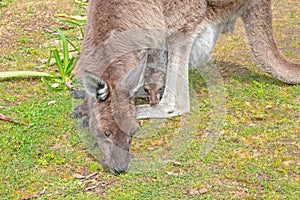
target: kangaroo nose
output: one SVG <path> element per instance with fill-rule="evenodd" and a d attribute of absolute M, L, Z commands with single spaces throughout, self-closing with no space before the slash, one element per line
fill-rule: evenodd
<path fill-rule="evenodd" d="M 155 94 L 151 94 L 149 100 L 150 105 L 155 105 L 159 103 L 159 100 Z"/>
<path fill-rule="evenodd" d="M 106 168 L 107 169 L 112 173 L 116 175 L 123 174 L 121 173 L 126 173 L 128 171 L 130 164 L 130 162 L 118 163 L 114 162 L 104 161 L 104 163 L 103 163 Z"/>
<path fill-rule="evenodd" d="M 122 166 L 114 168 L 109 168 L 110 172 L 116 175 L 119 175 L 127 172 L 128 171 L 128 167 L 126 166 Z"/>

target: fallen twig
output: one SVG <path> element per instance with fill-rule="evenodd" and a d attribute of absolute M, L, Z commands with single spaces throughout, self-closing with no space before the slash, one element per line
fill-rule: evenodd
<path fill-rule="evenodd" d="M 41 196 L 39 194 L 35 194 L 33 195 L 29 195 L 21 198 L 18 200 L 25 200 L 39 197 Z"/>
<path fill-rule="evenodd" d="M 89 179 L 94 176 L 98 174 L 98 172 L 93 172 L 95 173 L 92 173 L 86 176 L 79 174 L 74 174 L 73 176 L 77 179 Z"/>
<path fill-rule="evenodd" d="M 18 120 L 16 120 L 7 116 L 4 115 L 0 113 L 0 119 L 2 120 L 11 122 L 20 124 L 25 126 L 29 126 L 32 124 L 26 124 Z"/>

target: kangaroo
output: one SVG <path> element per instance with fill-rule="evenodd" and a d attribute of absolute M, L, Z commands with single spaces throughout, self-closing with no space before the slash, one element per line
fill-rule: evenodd
<path fill-rule="evenodd" d="M 264 70 L 283 82 L 294 84 L 300 84 L 300 65 L 288 61 L 279 51 L 273 36 L 272 21 L 271 0 L 90 0 L 85 35 L 83 43 L 81 56 L 75 69 L 75 74 L 78 80 L 83 83 L 87 94 L 82 109 L 88 107 L 85 114 L 89 116 L 89 127 L 104 155 L 103 164 L 113 173 L 117 174 L 128 171 L 130 164 L 130 148 L 132 136 L 138 129 L 137 116 L 137 111 L 133 101 L 134 97 L 135 86 L 142 82 L 140 76 L 145 68 L 145 54 L 165 41 L 168 45 L 167 68 L 165 88 L 163 98 L 155 107 L 156 111 L 163 109 L 159 105 L 172 105 L 175 99 L 176 83 L 179 76 L 172 76 L 179 72 L 187 79 L 187 69 L 189 65 L 195 66 L 206 63 L 209 59 L 220 34 L 233 30 L 237 18 L 242 17 L 251 49 L 257 62 Z M 136 30 L 147 30 L 152 29 L 166 30 L 161 34 L 147 34 L 143 37 L 139 37 L 139 34 L 130 34 L 132 39 L 125 39 L 126 33 Z M 143 49 L 129 48 L 129 45 L 143 47 Z M 184 90 L 188 90 L 187 83 L 182 86 Z M 175 54 L 180 54 L 181 59 L 176 58 Z M 107 66 L 103 65 L 103 60 L 107 60 Z M 125 49 L 131 49 L 126 53 L 122 53 Z M 182 39 L 182 35 L 190 39 Z M 112 53 L 118 59 L 113 59 Z M 178 68 L 185 69 L 178 72 Z"/>
<path fill-rule="evenodd" d="M 165 85 L 166 72 L 167 64 L 167 50 L 166 48 L 164 49 L 155 49 L 150 51 L 147 56 L 147 61 L 144 72 L 144 78 L 143 76 L 144 81 L 140 90 L 137 95 L 137 96 L 144 97 L 149 97 L 149 101 L 150 105 L 154 105 L 158 104 L 163 94 L 164 89 Z M 147 94 L 144 93 L 146 92 Z"/>
<path fill-rule="evenodd" d="M 148 94 L 149 96 L 149 101 L 150 105 L 154 105 L 158 104 L 162 96 L 164 90 L 165 82 L 165 71 L 162 70 L 157 68 L 146 68 L 145 75 L 144 80 L 145 78 L 144 89 Z"/>

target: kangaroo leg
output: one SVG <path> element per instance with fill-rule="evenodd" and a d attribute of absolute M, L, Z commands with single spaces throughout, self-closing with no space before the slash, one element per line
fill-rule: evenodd
<path fill-rule="evenodd" d="M 84 99 L 86 95 L 86 92 L 83 90 L 76 90 L 72 91 L 72 97 L 75 99 Z"/>

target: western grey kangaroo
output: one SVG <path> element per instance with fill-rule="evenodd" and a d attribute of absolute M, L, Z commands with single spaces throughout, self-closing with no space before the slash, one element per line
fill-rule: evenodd
<path fill-rule="evenodd" d="M 130 160 L 130 148 L 132 136 L 138 129 L 137 117 L 142 116 L 143 112 L 155 114 L 159 112 L 159 116 L 171 116 L 176 108 L 176 91 L 188 91 L 187 78 L 187 69 L 189 65 L 203 64 L 208 61 L 220 34 L 233 29 L 236 19 L 242 17 L 248 37 L 250 46 L 257 62 L 264 70 L 283 82 L 294 84 L 300 83 L 300 65 L 290 62 L 282 55 L 278 49 L 273 36 L 272 21 L 271 0 L 90 0 L 85 35 L 80 59 L 75 69 L 76 78 L 82 82 L 87 93 L 85 101 L 81 108 L 85 107 L 90 118 L 89 123 L 90 130 L 95 137 L 104 155 L 103 163 L 112 173 L 119 173 L 128 171 Z M 145 64 L 144 53 L 157 46 L 162 40 L 166 41 L 168 48 L 168 59 L 165 89 L 161 101 L 155 106 L 143 107 L 137 110 L 133 100 L 132 89 L 137 83 L 133 77 L 141 72 Z M 120 37 L 133 30 L 146 30 L 153 29 L 168 30 L 161 34 L 153 35 L 149 34 L 139 38 L 136 34 L 131 34 L 132 39 L 126 41 Z M 145 48 L 141 50 L 132 48 L 125 54 L 117 54 L 132 45 L 139 45 L 143 39 Z M 116 59 L 111 59 L 107 66 L 101 65 L 102 60 L 112 58 L 113 53 L 120 56 Z M 109 41 L 118 41 L 118 37 L 125 45 L 121 42 L 114 45 Z M 188 111 L 188 108 L 183 105 L 182 112 Z M 182 86 L 176 83 L 182 81 Z"/>

